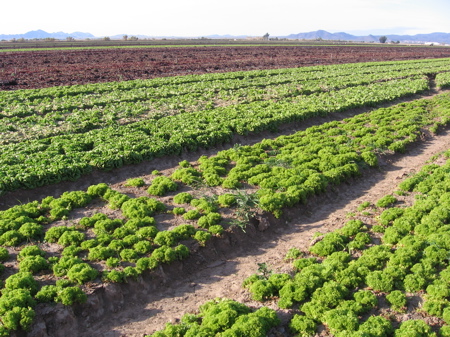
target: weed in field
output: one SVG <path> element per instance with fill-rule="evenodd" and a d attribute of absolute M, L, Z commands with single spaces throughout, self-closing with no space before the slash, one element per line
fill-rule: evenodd
<path fill-rule="evenodd" d="M 245 226 L 249 223 L 250 219 L 256 215 L 255 208 L 257 205 L 257 199 L 256 194 L 252 193 L 250 194 L 240 191 L 236 196 L 236 207 L 234 215 L 235 215 L 235 219 L 231 223 L 232 226 L 236 226 L 240 228 L 245 232 Z"/>

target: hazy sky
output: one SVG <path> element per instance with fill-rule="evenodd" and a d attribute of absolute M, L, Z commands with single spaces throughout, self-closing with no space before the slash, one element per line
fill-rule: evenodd
<path fill-rule="evenodd" d="M 0 6 L 3 14 L 0 23 L 0 34 L 19 34 L 34 30 L 41 29 L 50 33 L 60 31 L 71 33 L 76 31 L 87 32 L 99 37 L 118 34 L 164 36 L 205 36 L 214 34 L 223 35 L 228 34 L 261 36 L 268 32 L 272 36 L 280 36 L 323 29 L 332 32 L 347 32 L 355 35 L 380 34 L 412 34 L 438 32 L 450 33 L 450 0 L 278 0 L 274 1 L 258 0 L 228 0 L 224 1 L 210 0 L 131 0 L 118 2 L 101 0 L 80 0 L 68 2 L 57 0 L 15 0 L 2 2 Z"/>

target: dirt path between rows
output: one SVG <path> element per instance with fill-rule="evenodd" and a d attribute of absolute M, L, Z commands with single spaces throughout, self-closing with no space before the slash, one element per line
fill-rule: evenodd
<path fill-rule="evenodd" d="M 246 245 L 231 245 L 227 253 L 225 248 L 213 256 L 204 255 L 212 250 L 204 250 L 203 256 L 204 261 L 187 261 L 185 266 L 181 268 L 182 275 L 171 279 L 176 272 L 169 270 L 166 274 L 161 269 L 162 281 L 154 292 L 143 294 L 140 300 L 127 304 L 118 312 L 94 324 L 80 326 L 80 336 L 118 337 L 122 336 L 133 337 L 142 336 L 163 328 L 166 322 L 176 322 L 183 314 L 195 312 L 201 304 L 216 297 L 224 297 L 233 299 L 255 307 L 261 306 L 260 303 L 252 301 L 247 292 L 241 286 L 243 279 L 258 271 L 258 263 L 266 263 L 272 271 L 281 272 L 290 270 L 290 264 L 282 261 L 289 248 L 296 247 L 302 249 L 308 247 L 314 233 L 318 231 L 323 233 L 334 230 L 347 221 L 347 213 L 355 211 L 358 205 L 364 201 L 374 202 L 381 197 L 396 190 L 398 183 L 408 175 L 417 171 L 433 156 L 450 148 L 450 133 L 448 129 L 435 136 L 411 146 L 405 154 L 383 157 L 379 168 L 366 171 L 362 177 L 358 178 L 308 202 L 308 204 L 287 211 L 282 224 L 272 220 L 272 226 L 266 231 L 262 233 L 251 227 L 246 234 L 251 238 Z M 265 305 L 276 308 L 274 303 L 269 302 Z M 280 335 L 288 335 L 283 329 Z M 286 310 L 286 318 L 290 314 Z M 201 248 L 198 254 L 202 255 Z"/>

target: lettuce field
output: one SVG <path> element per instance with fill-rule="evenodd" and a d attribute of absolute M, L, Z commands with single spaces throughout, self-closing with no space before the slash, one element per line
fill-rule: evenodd
<path fill-rule="evenodd" d="M 16 78 L 4 77 L 0 93 L 0 336 L 350 336 L 450 336 L 449 228 L 450 222 L 450 92 L 450 60 L 447 48 L 389 47 L 276 47 L 221 47 L 121 50 L 1 52 L 2 71 L 17 62 Z M 111 63 L 101 64 L 100 54 L 117 62 L 129 56 L 130 76 L 113 79 Z M 152 53 L 180 60 L 169 73 L 163 63 L 144 61 Z M 60 62 L 74 64 L 61 73 Z M 243 65 L 236 54 L 254 62 Z M 214 58 L 229 54 L 222 64 Z M 42 73 L 43 64 L 48 65 L 48 73 Z"/>

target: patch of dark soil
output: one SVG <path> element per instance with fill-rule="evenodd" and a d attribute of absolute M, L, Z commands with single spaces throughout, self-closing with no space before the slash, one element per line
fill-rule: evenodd
<path fill-rule="evenodd" d="M 0 86 L 0 90 L 8 90 L 42 88 L 56 86 L 142 79 L 171 76 L 266 69 L 291 68 L 320 65 L 400 60 L 406 60 L 450 57 L 450 49 L 439 47 L 373 46 L 358 46 L 241 46 L 162 48 L 124 48 L 73 50 L 51 50 L 8 52 L 2 52 L 2 70 L 4 74 L 13 74 L 18 84 L 13 86 Z"/>

